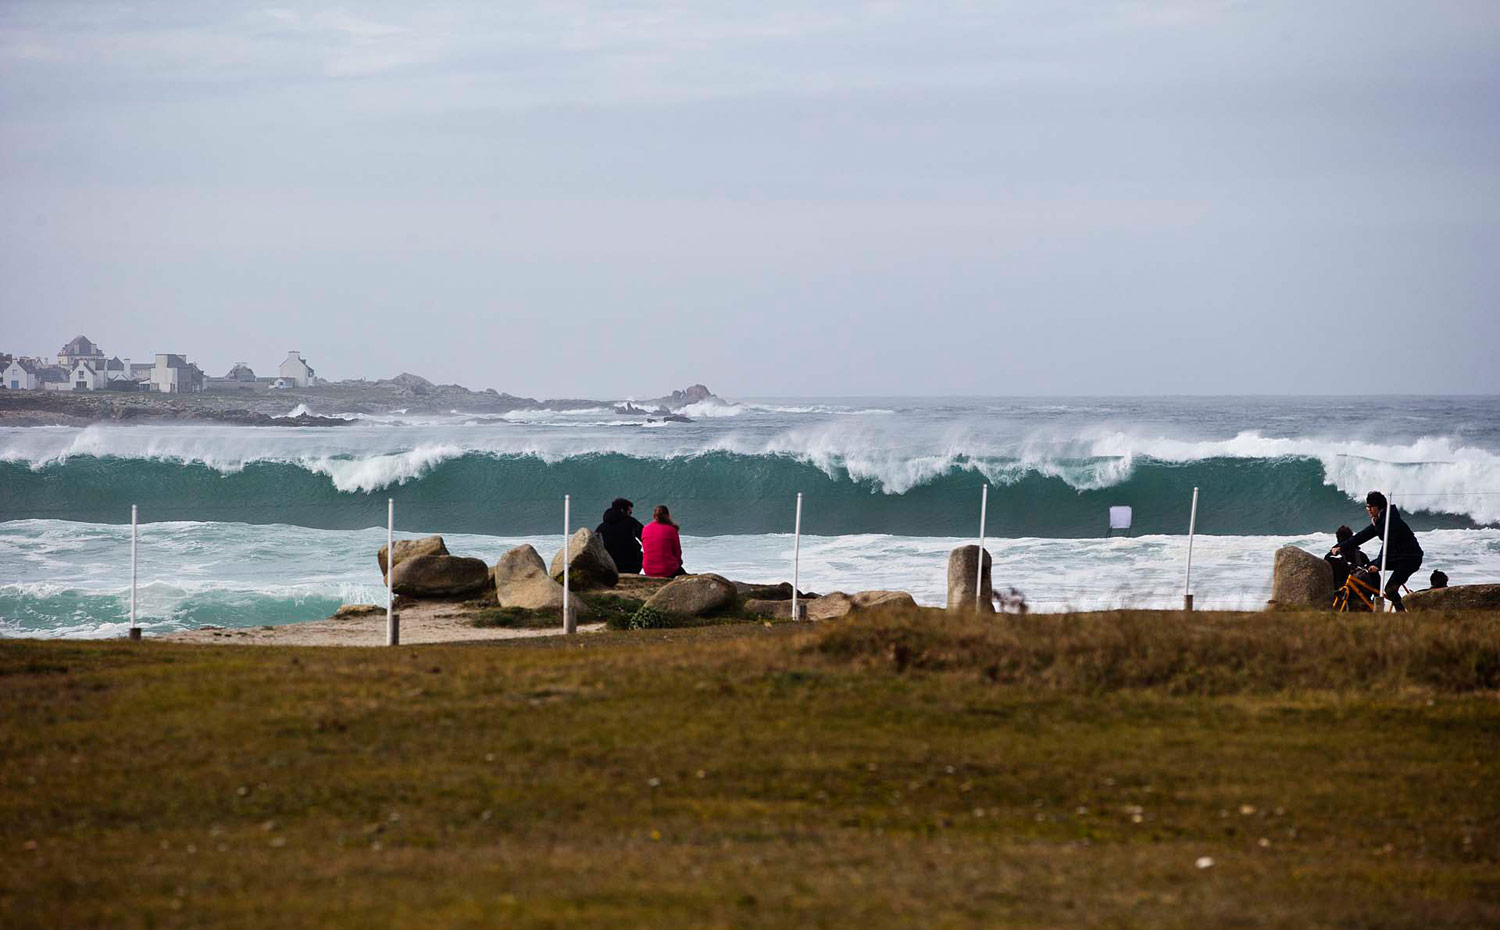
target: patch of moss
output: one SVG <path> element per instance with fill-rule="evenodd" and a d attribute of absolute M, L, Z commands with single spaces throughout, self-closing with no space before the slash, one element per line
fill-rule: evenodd
<path fill-rule="evenodd" d="M 493 606 L 487 606 L 473 610 L 472 625 L 479 628 L 540 629 L 557 627 L 558 621 L 557 611 Z"/>

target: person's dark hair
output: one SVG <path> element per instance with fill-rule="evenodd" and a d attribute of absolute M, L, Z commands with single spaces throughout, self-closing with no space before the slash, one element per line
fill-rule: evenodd
<path fill-rule="evenodd" d="M 624 511 L 633 507 L 633 502 L 627 499 L 621 497 L 613 500 L 610 506 L 612 510 L 620 511 Z"/>
<path fill-rule="evenodd" d="M 1336 531 L 1336 540 L 1341 543 L 1353 536 L 1353 531 L 1346 525 L 1341 525 Z"/>
<path fill-rule="evenodd" d="M 1449 580 L 1447 574 L 1439 570 L 1435 570 L 1431 573 L 1430 580 L 1430 587 L 1435 588 L 1447 588 Z"/>
<path fill-rule="evenodd" d="M 656 505 L 653 511 L 653 522 L 669 525 L 676 527 L 677 525 L 673 520 L 667 505 Z"/>
<path fill-rule="evenodd" d="M 1387 502 L 1386 498 L 1380 491 L 1372 491 L 1367 494 L 1366 501 L 1367 506 L 1373 506 L 1381 510 L 1385 509 Z"/>

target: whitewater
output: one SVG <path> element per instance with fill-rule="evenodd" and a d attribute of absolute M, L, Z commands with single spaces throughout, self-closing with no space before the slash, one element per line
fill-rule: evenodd
<path fill-rule="evenodd" d="M 382 541 L 386 499 L 395 499 L 401 534 L 443 533 L 453 551 L 493 560 L 508 547 L 527 541 L 549 555 L 560 543 L 563 494 L 572 494 L 578 524 L 592 525 L 613 496 L 631 497 L 641 509 L 668 502 L 683 526 L 689 567 L 762 582 L 790 577 L 792 501 L 805 494 L 802 576 L 814 590 L 899 588 L 930 604 L 942 603 L 946 553 L 977 534 L 979 488 L 991 486 L 989 527 L 998 585 L 1016 585 L 1036 608 L 1165 607 L 1179 602 L 1191 489 L 1201 493 L 1194 587 L 1204 607 L 1255 607 L 1266 600 L 1270 552 L 1287 542 L 1322 552 L 1340 522 L 1359 526 L 1362 495 L 1374 487 L 1390 492 L 1421 534 L 1429 567 L 1442 567 L 1456 582 L 1500 579 L 1500 405 L 1495 398 L 775 399 L 686 407 L 691 423 L 661 422 L 599 408 L 484 415 L 343 414 L 351 423 L 335 428 L 162 424 L 0 428 L 0 635 L 109 636 L 119 632 L 128 598 L 129 505 L 142 511 L 142 607 L 149 631 L 271 624 L 324 617 L 340 604 L 380 600 L 373 551 Z M 1131 538 L 1104 539 L 1107 508 L 1125 503 L 1135 509 Z"/>

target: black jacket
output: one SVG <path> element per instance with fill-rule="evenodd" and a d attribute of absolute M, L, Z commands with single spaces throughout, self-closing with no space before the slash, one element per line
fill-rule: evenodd
<path fill-rule="evenodd" d="M 1392 560 L 1404 557 L 1422 557 L 1423 552 L 1413 532 L 1402 518 L 1398 508 L 1390 506 L 1389 556 Z M 1340 546 L 1341 553 L 1368 540 L 1381 538 L 1385 530 L 1385 512 L 1381 511 L 1369 526 L 1358 532 L 1350 539 Z M 1382 565 L 1382 555 L 1377 555 L 1372 561 L 1377 566 Z"/>
<path fill-rule="evenodd" d="M 1353 545 L 1352 539 L 1339 545 L 1341 553 L 1337 556 L 1331 556 L 1327 558 L 1340 560 L 1349 570 L 1362 569 L 1370 564 L 1370 560 L 1357 545 Z"/>
<path fill-rule="evenodd" d="M 611 509 L 604 513 L 602 522 L 596 529 L 619 572 L 637 574 L 642 571 L 642 550 L 640 541 L 643 525 L 625 512 Z"/>

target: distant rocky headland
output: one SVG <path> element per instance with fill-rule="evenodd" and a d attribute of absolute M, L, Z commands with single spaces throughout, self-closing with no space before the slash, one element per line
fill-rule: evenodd
<path fill-rule="evenodd" d="M 404 372 L 394 378 L 378 380 L 350 380 L 272 391 L 208 390 L 192 393 L 160 393 L 140 391 L 46 391 L 0 390 L 0 425 L 33 426 L 179 421 L 198 421 L 250 426 L 342 426 L 356 421 L 345 418 L 349 414 L 424 414 L 471 413 L 477 415 L 497 415 L 526 410 L 561 411 L 605 407 L 619 415 L 680 421 L 690 419 L 679 412 L 685 407 L 702 402 L 725 403 L 701 383 L 652 400 L 629 402 L 589 399 L 538 399 L 489 390 L 473 391 L 458 384 L 436 384 L 420 376 Z"/>

